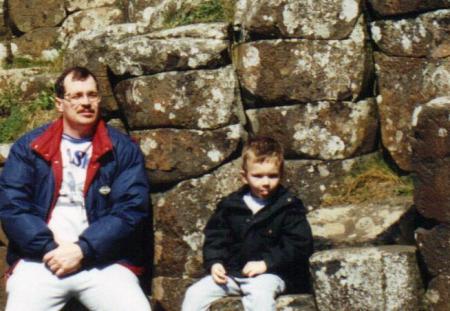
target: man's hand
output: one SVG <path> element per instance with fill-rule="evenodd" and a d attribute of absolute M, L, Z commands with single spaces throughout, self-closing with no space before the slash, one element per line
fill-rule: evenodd
<path fill-rule="evenodd" d="M 213 278 L 214 281 L 218 284 L 226 284 L 228 280 L 227 281 L 226 271 L 223 265 L 219 263 L 215 263 L 217 264 L 212 265 L 211 270 L 211 274 Z"/>
<path fill-rule="evenodd" d="M 55 249 L 51 251 L 44 255 L 43 259 L 44 263 L 48 266 L 53 273 L 59 277 L 78 271 L 81 267 L 81 263 L 83 258 L 83 254 L 81 249 L 78 244 L 66 242 L 61 244 Z"/>
<path fill-rule="evenodd" d="M 266 272 L 267 271 L 267 267 L 266 263 L 262 260 L 263 261 L 249 261 L 244 267 L 242 271 L 243 274 L 248 277 L 253 277 Z"/>

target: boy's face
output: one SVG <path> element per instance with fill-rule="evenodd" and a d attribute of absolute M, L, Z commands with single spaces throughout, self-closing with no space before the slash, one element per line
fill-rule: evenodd
<path fill-rule="evenodd" d="M 274 159 L 270 159 L 260 163 L 252 161 L 248 161 L 246 171 L 242 170 L 241 173 L 243 182 L 249 185 L 251 192 L 254 196 L 262 199 L 266 199 L 270 197 L 275 191 L 280 184 L 281 180 L 280 164 Z"/>

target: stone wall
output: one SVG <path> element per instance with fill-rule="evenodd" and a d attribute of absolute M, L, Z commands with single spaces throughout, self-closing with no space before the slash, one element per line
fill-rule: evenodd
<path fill-rule="evenodd" d="M 103 97 L 104 117 L 128 132 L 138 140 L 146 159 L 146 168 L 153 185 L 152 193 L 155 237 L 152 300 L 156 310 L 178 310 L 186 287 L 204 274 L 201 255 L 203 227 L 220 199 L 241 186 L 239 154 L 247 137 L 254 134 L 273 136 L 283 144 L 287 157 L 284 182 L 308 207 L 317 252 L 311 260 L 315 306 L 308 300 L 282 297 L 279 308 L 334 310 L 448 310 L 450 305 L 448 261 L 449 245 L 448 100 L 440 99 L 438 104 L 428 103 L 439 97 L 450 96 L 450 1 L 368 0 L 257 0 L 96 0 L 92 1 L 38 0 L 3 0 L 0 18 L 0 61 L 14 67 L 17 60 L 26 59 L 40 67 L 0 70 L 0 89 L 17 84 L 23 91 L 22 96 L 32 96 L 41 88 L 53 82 L 56 74 L 52 65 L 61 60 L 65 66 L 78 65 L 87 66 L 98 76 Z M 167 29 L 169 16 L 215 4 L 219 7 L 235 3 L 234 20 L 192 24 Z M 413 171 L 417 176 L 414 202 L 422 216 L 416 214 L 412 196 L 404 187 L 404 179 Z M 426 268 L 419 272 L 416 256 L 414 230 L 416 237 Z M 225 300 L 222 310 L 237 310 L 242 307 L 237 300 Z M 7 156 L 8 145 L 0 147 L 0 162 Z M 423 285 L 428 288 L 423 300 Z"/>

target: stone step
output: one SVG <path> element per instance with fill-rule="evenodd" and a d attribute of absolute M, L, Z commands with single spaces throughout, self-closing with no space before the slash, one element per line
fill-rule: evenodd
<path fill-rule="evenodd" d="M 308 294 L 298 294 L 296 295 L 282 295 L 277 298 L 276 303 L 276 311 L 315 311 L 317 310 L 315 306 L 314 297 Z M 241 299 L 240 297 L 227 297 L 217 301 L 211 306 L 210 311 L 242 311 L 244 310 Z"/>

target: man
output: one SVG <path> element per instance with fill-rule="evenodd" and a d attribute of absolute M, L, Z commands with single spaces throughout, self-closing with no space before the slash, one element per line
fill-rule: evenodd
<path fill-rule="evenodd" d="M 7 259 L 11 269 L 7 284 L 8 301 L 6 311 L 25 310 L 60 310 L 69 299 L 74 297 L 91 310 L 151 310 L 148 301 L 141 289 L 136 275 L 142 272 L 146 260 L 145 251 L 148 247 L 144 239 L 148 217 L 148 196 L 149 188 L 144 166 L 144 160 L 138 146 L 125 135 L 107 126 L 99 117 L 100 101 L 97 78 L 83 66 L 66 69 L 55 83 L 56 107 L 62 117 L 52 123 L 25 134 L 12 147 L 0 179 L 0 217 L 3 228 L 9 240 Z"/>

